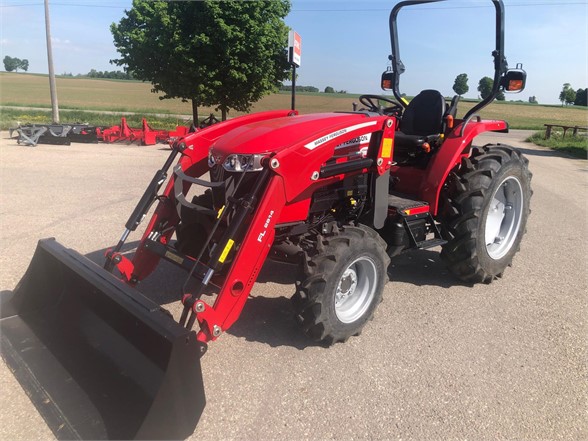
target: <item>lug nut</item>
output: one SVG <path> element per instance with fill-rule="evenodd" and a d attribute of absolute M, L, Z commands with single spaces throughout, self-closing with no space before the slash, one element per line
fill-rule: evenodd
<path fill-rule="evenodd" d="M 222 329 L 217 325 L 214 325 L 213 328 L 213 332 L 212 332 L 214 337 L 218 337 L 222 333 Z"/>

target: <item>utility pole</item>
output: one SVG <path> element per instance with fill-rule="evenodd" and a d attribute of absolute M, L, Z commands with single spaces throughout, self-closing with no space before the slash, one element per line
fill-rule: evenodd
<path fill-rule="evenodd" d="M 52 115 L 53 123 L 58 124 L 59 122 L 59 113 L 57 96 L 55 80 L 55 76 L 53 64 L 52 45 L 51 39 L 50 26 L 49 9 L 48 0 L 44 0 L 45 12 L 46 35 L 47 47 L 49 78 L 50 90 L 52 109 Z"/>

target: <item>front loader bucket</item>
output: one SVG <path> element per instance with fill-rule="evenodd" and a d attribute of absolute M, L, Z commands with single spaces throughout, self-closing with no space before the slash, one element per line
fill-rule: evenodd
<path fill-rule="evenodd" d="M 27 272 L 13 292 L 4 292 L 0 298 L 0 330 L 2 356 L 58 439 L 183 439 L 192 434 L 205 405 L 200 359 L 202 346 L 196 339 L 196 334 L 181 327 L 157 305 L 78 253 L 64 248 L 53 239 L 40 240 Z"/>

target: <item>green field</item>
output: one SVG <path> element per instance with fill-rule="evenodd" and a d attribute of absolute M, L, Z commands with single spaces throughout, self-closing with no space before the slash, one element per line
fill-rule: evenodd
<path fill-rule="evenodd" d="M 112 111 L 118 113 L 112 118 L 117 119 L 126 112 L 135 112 L 145 114 L 149 120 L 155 119 L 148 115 L 153 113 L 191 115 L 191 104 L 177 100 L 160 100 L 158 95 L 151 92 L 151 85 L 143 82 L 63 77 L 57 77 L 57 86 L 60 109 Z M 511 129 L 543 129 L 543 124 L 548 123 L 586 126 L 588 122 L 588 108 L 534 105 L 504 102 L 494 102 L 481 112 L 481 117 L 489 119 L 503 119 L 509 122 Z M 48 78 L 44 75 L 17 73 L 0 73 L 0 105 L 9 106 L 50 108 L 50 99 Z M 353 102 L 358 102 L 357 95 L 345 94 L 299 93 L 296 100 L 298 110 L 302 113 L 320 112 L 338 110 L 351 110 Z M 290 108 L 290 93 L 280 93 L 267 96 L 253 106 L 252 111 Z M 0 122 L 4 128 L 12 122 L 15 117 L 13 112 L 4 109 L 0 115 Z M 458 114 L 463 115 L 476 104 L 471 102 L 461 102 Z M 215 112 L 213 108 L 201 108 L 198 112 L 203 117 Z M 22 119 L 28 115 L 33 118 L 32 111 L 23 111 L 18 114 L 21 123 L 28 123 Z M 43 118 L 43 112 L 35 114 L 34 118 Z M 240 112 L 231 112 L 228 116 L 237 116 Z M 174 118 L 168 119 L 169 125 Z M 95 121 L 88 121 L 95 124 L 100 124 Z M 512 95 L 515 100 L 518 95 Z"/>

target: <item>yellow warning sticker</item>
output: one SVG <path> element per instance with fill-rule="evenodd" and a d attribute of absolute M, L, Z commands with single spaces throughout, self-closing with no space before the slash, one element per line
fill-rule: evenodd
<path fill-rule="evenodd" d="M 223 205 L 218 212 L 217 217 L 218 220 L 221 216 L 225 208 L 225 206 Z"/>
<path fill-rule="evenodd" d="M 231 239 L 229 239 L 219 259 L 220 264 L 221 263 L 224 263 L 229 252 L 234 244 L 234 241 Z"/>
<path fill-rule="evenodd" d="M 393 143 L 393 139 L 391 138 L 384 138 L 383 142 L 382 151 L 382 157 L 385 158 L 390 158 L 391 156 Z"/>

